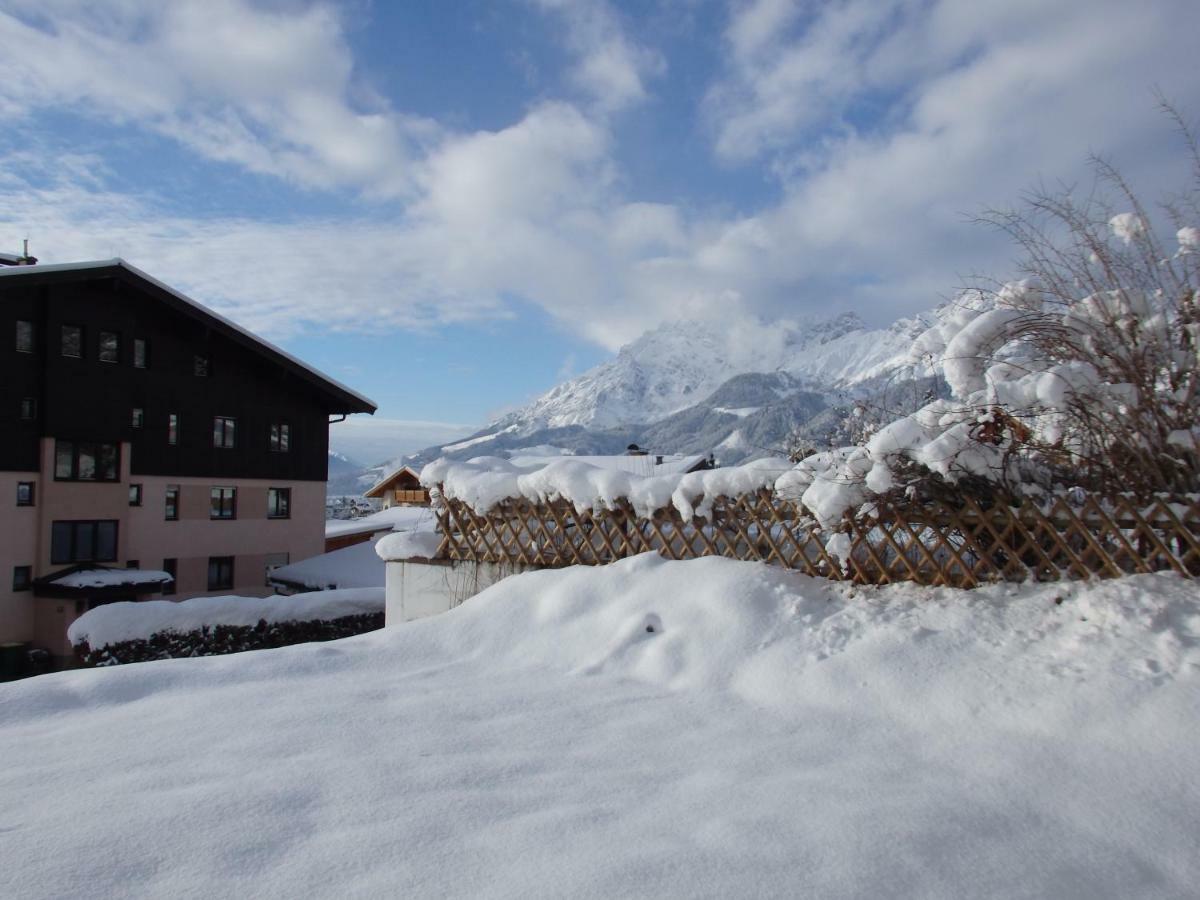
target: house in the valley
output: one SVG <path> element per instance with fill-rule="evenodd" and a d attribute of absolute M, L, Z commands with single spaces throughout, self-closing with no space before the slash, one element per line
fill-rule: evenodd
<path fill-rule="evenodd" d="M 381 500 L 383 509 L 388 509 L 396 506 L 411 507 L 430 507 L 430 493 L 421 485 L 418 472 L 410 466 L 404 465 L 386 476 L 364 493 L 365 498 Z"/>
<path fill-rule="evenodd" d="M 0 644 L 16 642 L 42 647 L 59 657 L 67 655 L 66 627 L 92 605 L 160 593 L 178 599 L 207 594 L 269 594 L 268 575 L 273 568 L 324 552 L 329 417 L 375 411 L 375 404 L 120 259 L 61 265 L 0 266 L 0 575 Z"/>

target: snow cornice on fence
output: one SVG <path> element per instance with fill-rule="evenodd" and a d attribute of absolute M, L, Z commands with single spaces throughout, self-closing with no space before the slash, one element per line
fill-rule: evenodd
<path fill-rule="evenodd" d="M 566 457 L 541 467 L 521 467 L 501 458 L 481 457 L 464 463 L 442 459 L 426 465 L 421 474 L 421 484 L 449 499 L 462 502 L 481 515 L 506 501 L 523 500 L 536 505 L 563 500 L 580 512 L 603 509 L 612 510 L 627 504 L 640 516 L 648 516 L 661 509 L 675 508 L 686 522 L 696 516 L 706 519 L 714 498 L 739 496 L 773 488 L 777 479 L 792 469 L 792 463 L 782 459 L 763 459 L 740 466 L 687 473 L 645 476 L 596 466 Z"/>

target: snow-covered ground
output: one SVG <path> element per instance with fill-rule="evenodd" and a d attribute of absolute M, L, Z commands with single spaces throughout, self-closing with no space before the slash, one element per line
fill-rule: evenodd
<path fill-rule="evenodd" d="M 1194 897 L 1200 876 L 1200 608 L 1195 582 L 1152 575 L 1088 586 L 992 587 L 968 593 L 910 587 L 855 589 L 768 567 L 719 559 L 672 562 L 646 555 L 602 568 L 537 572 L 508 579 L 448 614 L 342 641 L 236 655 L 63 673 L 0 686 L 0 897 L 412 896 L 417 897 Z"/>

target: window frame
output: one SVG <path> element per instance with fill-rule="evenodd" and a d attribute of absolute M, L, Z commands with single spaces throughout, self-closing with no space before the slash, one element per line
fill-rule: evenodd
<path fill-rule="evenodd" d="M 131 407 L 131 427 L 139 430 L 144 428 L 145 418 L 145 412 L 144 407 Z"/>
<path fill-rule="evenodd" d="M 236 449 L 237 418 L 231 416 L 213 415 L 213 426 L 212 445 L 214 449 Z"/>
<path fill-rule="evenodd" d="M 163 558 L 162 563 L 162 570 L 171 576 L 172 580 L 168 583 L 164 583 L 161 588 L 161 595 L 166 596 L 174 595 L 177 591 L 178 567 L 178 558 Z"/>
<path fill-rule="evenodd" d="M 121 463 L 120 444 L 114 442 L 76 441 L 55 439 L 55 466 L 54 477 L 55 481 L 67 481 L 93 483 L 112 483 L 120 481 L 121 471 Z M 81 448 L 93 448 L 92 455 L 96 473 L 101 472 L 101 463 L 103 448 L 112 448 L 112 477 L 101 477 L 83 478 L 79 476 L 79 464 L 81 455 Z M 69 475 L 60 475 L 60 465 L 63 447 L 69 447 L 71 456 L 71 471 Z"/>
<path fill-rule="evenodd" d="M 97 360 L 103 363 L 116 365 L 120 363 L 121 349 L 121 337 L 120 332 L 104 330 L 100 330 L 98 334 L 97 353 Z M 106 339 L 111 339 L 111 347 L 105 348 Z"/>
<path fill-rule="evenodd" d="M 291 518 L 291 487 L 269 487 L 267 495 L 267 519 L 274 519 L 285 520 Z"/>
<path fill-rule="evenodd" d="M 62 357 L 73 359 L 85 359 L 86 334 L 84 326 L 67 323 L 62 323 L 60 327 L 60 353 Z M 66 347 L 68 329 L 77 332 L 78 338 L 78 353 L 68 353 Z"/>
<path fill-rule="evenodd" d="M 119 521 L 114 519 L 93 519 L 89 520 L 56 520 L 51 523 L 51 564 L 58 565 L 86 562 L 116 562 L 119 542 Z M 89 555 L 81 555 L 79 551 L 79 533 L 86 526 L 90 526 L 92 530 L 91 542 L 93 553 Z M 98 551 L 101 544 L 101 526 L 111 526 L 111 556 L 101 555 Z M 69 551 L 65 556 L 58 552 L 61 548 L 59 542 L 60 527 L 70 527 Z"/>
<path fill-rule="evenodd" d="M 193 354 L 193 377 L 210 377 L 211 373 L 211 357 Z"/>
<path fill-rule="evenodd" d="M 281 453 L 285 453 L 290 452 L 290 423 L 281 421 L 279 422 L 272 422 L 269 427 L 268 448 L 270 452 Z"/>
<path fill-rule="evenodd" d="M 229 521 L 237 519 L 237 486 L 211 486 L 210 491 L 210 521 Z"/>
<path fill-rule="evenodd" d="M 165 489 L 164 498 L 164 521 L 179 521 L 179 509 L 181 493 L 181 489 L 179 485 L 167 485 Z"/>
<path fill-rule="evenodd" d="M 177 446 L 179 441 L 180 421 L 180 417 L 178 413 L 167 413 L 167 446 Z"/>
<path fill-rule="evenodd" d="M 211 556 L 208 558 L 207 591 L 233 590 L 235 581 L 235 556 Z M 218 575 L 218 580 L 214 583 L 214 565 Z M 227 572 L 227 578 L 219 577 Z"/>
<path fill-rule="evenodd" d="M 16 507 L 36 507 L 36 481 L 17 481 Z M 22 499 L 23 488 L 27 489 L 27 497 Z"/>
<path fill-rule="evenodd" d="M 131 363 L 133 368 L 142 369 L 144 370 L 149 368 L 149 341 L 145 338 L 134 337 L 132 343 L 132 352 Z"/>
<path fill-rule="evenodd" d="M 21 397 L 19 404 L 19 419 L 22 421 L 37 421 L 38 403 L 37 398 L 31 397 Z"/>
<path fill-rule="evenodd" d="M 129 486 L 129 507 L 140 507 L 143 505 L 144 493 L 144 486 L 140 483 L 131 483 Z"/>
<path fill-rule="evenodd" d="M 35 323 L 31 320 L 17 319 L 15 322 L 15 352 L 33 354 L 36 349 L 36 330 Z M 22 335 L 22 326 L 27 326 L 27 336 L 28 338 L 27 347 Z"/>
<path fill-rule="evenodd" d="M 11 588 L 12 592 L 23 592 L 32 590 L 33 584 L 32 566 L 28 565 L 18 565 L 13 567 L 12 584 Z"/>

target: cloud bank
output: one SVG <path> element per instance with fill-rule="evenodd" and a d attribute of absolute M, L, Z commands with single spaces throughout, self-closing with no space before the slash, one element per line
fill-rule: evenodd
<path fill-rule="evenodd" d="M 581 335 L 612 349 L 667 318 L 763 317 L 855 309 L 876 322 L 932 305 L 970 271 L 1009 272 L 1012 252 L 1001 237 L 964 222 L 985 205 L 1008 205 L 1034 180 L 1081 179 L 1088 151 L 1106 152 L 1151 194 L 1179 178 L 1170 123 L 1155 111 L 1152 89 L 1157 85 L 1191 114 L 1200 108 L 1200 68 L 1193 63 L 1200 8 L 1170 0 L 1143 7 L 1110 0 L 989 4 L 863 0 L 813 5 L 771 0 L 733 3 L 717 17 L 716 57 L 687 114 L 705 140 L 713 169 L 768 178 L 774 197 L 741 214 L 685 196 L 657 203 L 635 195 L 622 168 L 637 115 L 654 115 L 656 91 L 678 68 L 632 16 L 600 1 L 528 0 L 521 4 L 557 24 L 566 65 L 560 82 L 503 127 L 475 130 L 406 113 L 405 101 L 362 77 L 339 7 L 324 4 L 176 3 L 0 0 L 0 109 L 11 129 L 0 159 L 0 233 L 9 242 L 31 234 L 45 262 L 121 255 L 273 337 L 320 329 L 430 328 L 511 315 L 510 297 L 536 304 Z M 49 113 L 101 118 L 176 142 L 195 158 L 353 200 L 354 212 L 296 218 L 196 215 L 158 194 L 119 187 L 88 149 L 37 143 L 40 117 Z"/>

